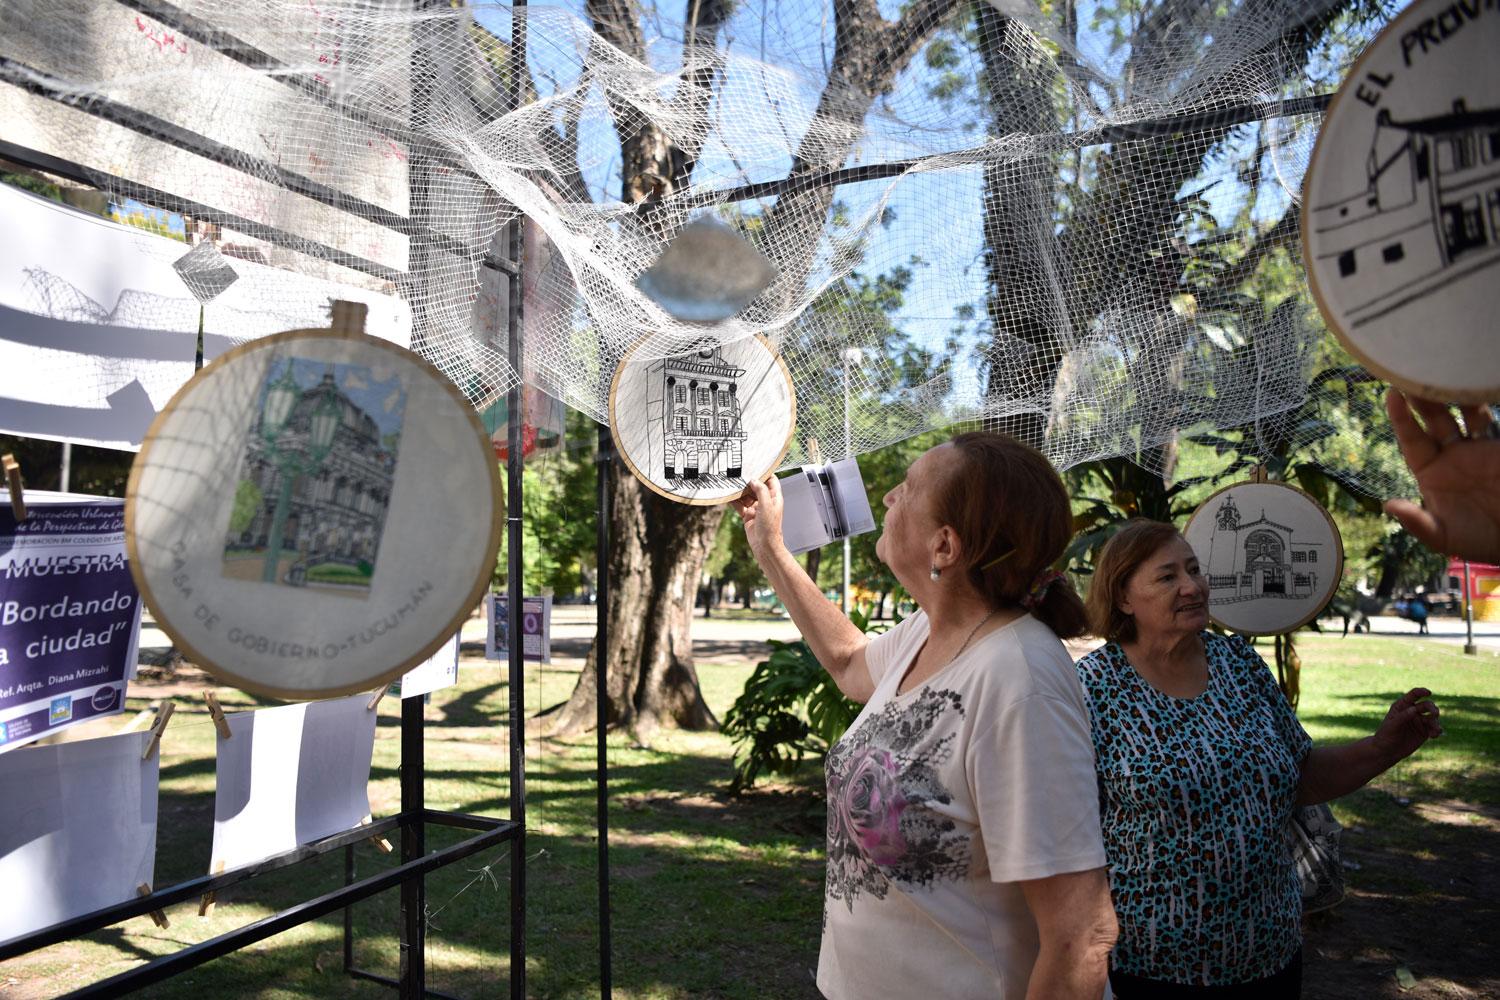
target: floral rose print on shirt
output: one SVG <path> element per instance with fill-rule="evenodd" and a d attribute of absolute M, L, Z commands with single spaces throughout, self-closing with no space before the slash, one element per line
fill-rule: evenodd
<path fill-rule="evenodd" d="M 951 758 L 958 725 L 965 714 L 957 692 L 925 689 L 914 699 L 889 704 L 845 735 L 829 754 L 826 766 L 829 806 L 826 896 L 843 900 L 850 911 L 862 891 L 884 899 L 893 881 L 907 891 L 967 877 L 971 851 L 968 835 L 958 831 L 952 820 L 930 809 L 929 803 L 948 804 L 953 798 L 938 778 L 936 768 Z"/>

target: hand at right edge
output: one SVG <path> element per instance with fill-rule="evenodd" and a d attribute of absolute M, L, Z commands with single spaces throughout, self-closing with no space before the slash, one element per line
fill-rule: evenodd
<path fill-rule="evenodd" d="M 1491 417 L 1487 406 L 1463 406 L 1467 437 L 1445 405 L 1417 397 L 1407 397 L 1393 388 L 1386 393 L 1387 410 L 1403 455 L 1416 480 L 1422 495 L 1422 505 L 1406 500 L 1390 500 L 1384 505 L 1387 513 L 1398 519 L 1409 532 L 1434 550 L 1476 562 L 1500 563 L 1500 440 L 1487 437 Z M 1426 425 L 1419 425 L 1413 410 Z"/>

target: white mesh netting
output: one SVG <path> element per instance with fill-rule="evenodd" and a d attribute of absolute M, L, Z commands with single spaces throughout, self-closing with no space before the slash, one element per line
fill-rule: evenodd
<path fill-rule="evenodd" d="M 111 196 L 193 216 L 229 258 L 255 259 L 286 275 L 288 298 L 308 294 L 293 278 L 316 278 L 403 300 L 412 343 L 483 407 L 516 379 L 505 356 L 506 276 L 484 260 L 504 258 L 507 221 L 526 215 L 525 379 L 603 421 L 611 374 L 624 351 L 645 337 L 644 358 L 765 332 L 785 351 L 798 394 L 798 428 L 788 463 L 801 462 L 813 437 L 826 455 L 862 452 L 953 421 L 986 420 L 1035 439 L 1060 467 L 1117 454 L 1169 472 L 1173 443 L 1211 430 L 1246 426 L 1263 444 L 1320 441 L 1324 460 L 1372 494 L 1404 491 L 1399 465 L 1349 443 L 1338 423 L 1345 383 L 1324 381 L 1329 412 L 1308 409 L 1311 376 L 1341 361 L 1310 300 L 1297 256 L 1297 192 L 1317 127 L 1316 107 L 1275 104 L 1328 92 L 1390 12 L 1386 4 L 1284 1 L 1101 3 L 692 0 L 668 8 L 605 0 L 568 7 L 440 6 L 317 0 L 181 0 L 177 3 L 7 0 L 0 7 L 5 140 L 82 164 Z M 702 211 L 732 223 L 779 266 L 778 280 L 735 319 L 712 328 L 676 322 L 634 286 L 678 228 Z M 521 107 L 508 102 L 512 16 L 524 16 L 528 46 Z M 238 338 L 260 333 L 241 300 L 209 331 Z M 276 282 L 259 279 L 258 303 L 277 315 Z M 743 188 L 792 176 L 794 186 Z"/>

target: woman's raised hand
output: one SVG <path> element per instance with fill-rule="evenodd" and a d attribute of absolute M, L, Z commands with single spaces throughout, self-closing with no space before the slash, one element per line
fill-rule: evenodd
<path fill-rule="evenodd" d="M 764 556 L 783 544 L 782 535 L 783 498 L 778 479 L 774 475 L 764 483 L 753 481 L 749 483 L 745 494 L 732 502 L 742 518 L 748 543 L 757 560 L 763 562 Z"/>
<path fill-rule="evenodd" d="M 1408 398 L 1393 388 L 1386 393 L 1387 408 L 1401 451 L 1419 486 L 1422 496 L 1422 506 L 1407 500 L 1389 500 L 1384 510 L 1398 519 L 1409 532 L 1434 550 L 1477 562 L 1500 563 L 1500 441 L 1486 436 L 1491 419 L 1487 406 L 1462 407 L 1466 428 L 1462 431 L 1445 405 L 1416 397 Z M 1425 427 L 1417 422 L 1412 410 L 1422 417 Z"/>
<path fill-rule="evenodd" d="M 1425 688 L 1414 688 L 1394 702 L 1372 739 L 1377 749 L 1393 764 L 1409 756 L 1429 740 L 1442 735 L 1439 708 L 1430 699 L 1431 691 Z"/>

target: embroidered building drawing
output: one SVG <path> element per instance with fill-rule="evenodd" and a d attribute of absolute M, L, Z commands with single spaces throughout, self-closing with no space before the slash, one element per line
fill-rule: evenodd
<path fill-rule="evenodd" d="M 739 479 L 742 475 L 745 434 L 740 419 L 739 381 L 747 371 L 726 362 L 719 346 L 693 354 L 665 359 L 651 366 L 647 379 L 649 418 L 656 424 L 651 435 L 651 462 L 653 474 L 659 471 L 667 481 Z"/>
<path fill-rule="evenodd" d="M 246 441 L 240 491 L 248 490 L 255 506 L 239 525 L 232 520 L 226 540 L 224 563 L 227 576 L 255 578 L 273 540 L 279 538 L 279 552 L 273 555 L 276 582 L 358 594 L 367 592 L 383 533 L 394 480 L 400 434 L 400 406 L 391 416 L 393 431 L 385 434 L 377 420 L 339 385 L 331 364 L 315 385 L 300 390 L 274 446 L 267 440 L 261 412 Z M 314 443 L 320 434 L 329 438 L 322 446 Z M 332 425 L 319 429 L 320 420 Z M 292 364 L 309 365 L 298 358 Z M 357 369 L 368 378 L 368 369 Z"/>
<path fill-rule="evenodd" d="M 1216 512 L 1206 569 L 1210 587 L 1210 605 L 1265 598 L 1310 599 L 1318 594 L 1319 567 L 1327 562 L 1322 544 L 1293 539 L 1294 529 L 1268 519 L 1263 509 L 1257 520 L 1243 521 L 1231 493 L 1226 493 Z"/>
<path fill-rule="evenodd" d="M 1470 110 L 1460 98 L 1450 112 L 1411 121 L 1396 121 L 1387 109 L 1380 111 L 1366 164 L 1367 187 L 1358 193 L 1314 209 L 1313 225 L 1322 241 L 1318 259 L 1330 263 L 1349 304 L 1349 318 L 1356 327 L 1433 293 L 1468 275 L 1500 263 L 1500 109 Z"/>

